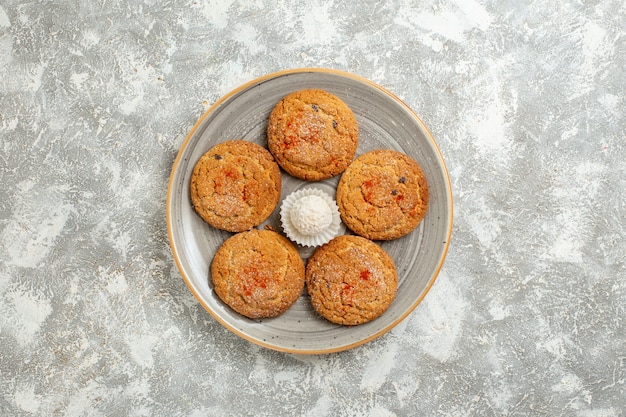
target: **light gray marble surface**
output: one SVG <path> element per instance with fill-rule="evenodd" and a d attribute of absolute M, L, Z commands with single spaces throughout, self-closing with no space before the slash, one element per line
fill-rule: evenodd
<path fill-rule="evenodd" d="M 626 116 L 626 6 L 622 0 L 569 0 L 552 2 L 500 0 L 295 1 L 291 2 L 195 0 L 179 1 L 35 1 L 1 0 L 0 17 L 0 416 L 547 416 L 613 417 L 626 415 Z M 318 356 L 297 356 L 259 348 L 225 330 L 191 296 L 172 259 L 165 223 L 165 196 L 171 167 L 182 141 L 201 114 L 225 92 L 269 72 L 300 67 L 327 67 L 351 72 L 369 79 L 397 94 L 423 118 L 441 147 L 450 172 L 455 200 L 455 225 L 447 261 L 429 295 L 405 321 L 384 336 L 347 352 Z"/>

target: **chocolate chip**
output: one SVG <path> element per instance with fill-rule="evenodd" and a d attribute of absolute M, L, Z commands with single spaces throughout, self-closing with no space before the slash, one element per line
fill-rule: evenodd
<path fill-rule="evenodd" d="M 406 182 L 406 178 L 403 176 L 399 178 L 398 182 L 400 183 L 404 183 Z"/>
<path fill-rule="evenodd" d="M 311 104 L 311 106 L 315 112 L 318 112 L 319 108 L 316 104 Z"/>
<path fill-rule="evenodd" d="M 215 154 L 214 156 L 215 160 L 221 160 L 222 158 L 222 156 L 218 154 Z"/>
<path fill-rule="evenodd" d="M 396 195 L 398 194 L 398 190 L 394 189 L 395 190 L 392 190 L 391 194 L 395 196 Z"/>
<path fill-rule="evenodd" d="M 334 119 L 333 122 L 333 128 L 337 129 L 335 128 L 337 128 L 337 123 Z"/>

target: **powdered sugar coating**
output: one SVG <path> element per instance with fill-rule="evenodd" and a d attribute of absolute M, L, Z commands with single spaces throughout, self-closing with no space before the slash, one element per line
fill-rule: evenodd
<path fill-rule="evenodd" d="M 339 234 L 342 227 L 338 206 L 332 198 L 322 190 L 315 188 L 304 188 L 289 194 L 283 201 L 280 214 L 282 226 L 286 236 L 293 241 L 303 246 L 315 247 L 326 243 Z"/>
<path fill-rule="evenodd" d="M 316 235 L 322 232 L 329 227 L 333 220 L 331 208 L 323 198 L 317 195 L 308 195 L 301 198 L 295 202 L 290 212 L 290 218 L 293 225 L 300 233 L 309 236 Z"/>

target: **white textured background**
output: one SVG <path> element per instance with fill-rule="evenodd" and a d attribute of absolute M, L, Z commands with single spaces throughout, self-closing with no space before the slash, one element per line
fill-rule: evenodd
<path fill-rule="evenodd" d="M 156 1 L 78 0 L 39 1 L 1 0 L 0 15 L 0 415 L 5 416 L 414 416 L 535 416 L 615 417 L 626 415 L 626 116 L 626 7 L 622 0 L 556 1 L 479 0 L 307 1 Z M 332 67 L 364 76 L 397 94 L 422 117 L 438 142 L 450 169 L 455 201 L 455 225 L 449 255 L 440 276 L 423 303 L 395 329 L 375 341 L 346 352 L 322 356 L 295 356 L 262 349 L 241 339 L 221 327 L 192 297 L 175 267 L 168 244 L 165 223 L 165 196 L 171 165 L 184 138 L 199 116 L 220 96 L 253 78 L 285 68 Z"/>

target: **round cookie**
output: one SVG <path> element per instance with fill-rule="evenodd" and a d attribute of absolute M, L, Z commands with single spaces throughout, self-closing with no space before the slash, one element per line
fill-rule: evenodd
<path fill-rule="evenodd" d="M 318 89 L 308 89 L 294 92 L 284 97 L 274 108 L 269 117 L 267 132 L 268 148 L 280 166 L 288 173 L 298 178 L 310 181 L 317 181 L 333 177 L 343 172 L 355 156 L 358 143 L 358 125 L 352 110 L 338 97 L 326 91 Z"/>
<path fill-rule="evenodd" d="M 279 201 L 281 190 L 281 176 L 280 169 L 269 152 L 258 144 L 242 140 L 233 140 L 217 144 L 202 156 L 195 165 L 191 178 L 190 188 L 191 200 L 194 208 L 201 218 L 214 227 L 231 232 L 239 232 L 248 230 L 260 224 L 273 212 Z"/>
<path fill-rule="evenodd" d="M 397 290 L 397 275 L 393 259 L 379 245 L 363 237 L 352 235 L 343 235 L 335 238 L 328 243 L 318 248 L 308 260 L 306 268 L 306 285 L 313 306 L 316 312 L 333 323 L 345 325 L 356 325 L 365 323 L 382 315 L 393 301 Z"/>
<path fill-rule="evenodd" d="M 342 219 L 348 228 L 360 235 L 373 240 L 390 240 L 406 235 L 416 228 L 426 214 L 429 198 L 427 181 L 419 165 L 409 156 L 393 150 L 376 150 L 364 154 L 355 159 L 342 175 L 337 187 L 336 198 Z"/>
<path fill-rule="evenodd" d="M 274 231 L 254 229 L 231 236 L 220 246 L 211 263 L 211 277 L 215 292 L 221 300 L 237 312 L 249 318 L 266 318 L 278 316 L 287 310 L 300 296 L 304 287 L 304 264 L 296 248 L 288 239 Z"/>

